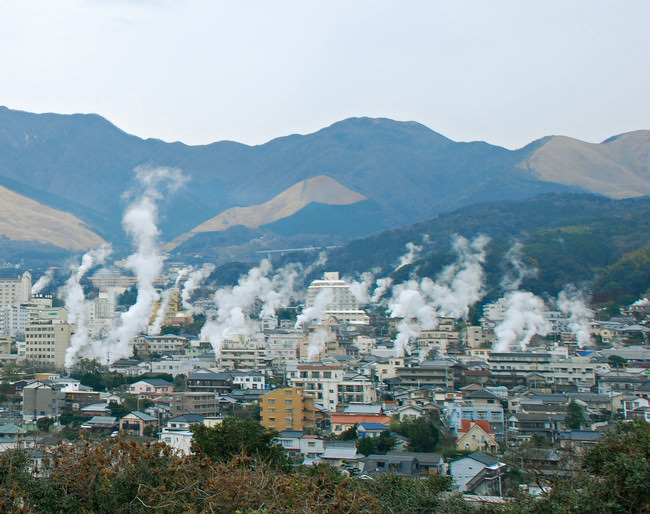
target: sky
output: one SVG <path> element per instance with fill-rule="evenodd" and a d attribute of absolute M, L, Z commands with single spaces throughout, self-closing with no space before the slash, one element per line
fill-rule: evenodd
<path fill-rule="evenodd" d="M 627 131 L 650 128 L 650 2 L 646 0 L 605 1 L 597 0 L 450 0 L 348 1 L 190 0 L 3 0 L 0 4 L 0 106 L 38 113 L 97 113 L 132 135 L 198 145 L 229 139 L 254 146 L 285 135 L 311 133 L 347 117 L 366 116 L 418 122 L 456 141 L 483 141 L 515 150 L 546 135 L 564 135 L 594 143 Z"/>

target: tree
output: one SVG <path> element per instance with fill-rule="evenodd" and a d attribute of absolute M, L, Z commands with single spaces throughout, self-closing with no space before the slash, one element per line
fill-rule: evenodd
<path fill-rule="evenodd" d="M 277 432 L 264 427 L 257 421 L 250 418 L 242 419 L 235 417 L 226 417 L 221 424 L 214 427 L 208 427 L 201 424 L 192 426 L 193 434 L 191 448 L 193 452 L 200 456 L 205 456 L 214 461 L 223 463 L 239 455 L 247 456 L 261 462 L 265 462 L 278 469 L 289 469 L 291 461 L 283 447 L 276 443 Z"/>
<path fill-rule="evenodd" d="M 585 412 L 582 406 L 578 404 L 573 400 L 567 405 L 567 413 L 565 419 L 565 424 L 568 429 L 575 430 L 579 430 L 583 425 L 586 421 Z"/>
<path fill-rule="evenodd" d="M 431 417 L 419 417 L 415 418 L 407 417 L 400 421 L 391 421 L 391 430 L 408 438 L 408 450 L 414 452 L 433 452 L 440 441 L 440 434 Z"/>
<path fill-rule="evenodd" d="M 361 437 L 357 442 L 357 448 L 358 452 L 366 456 L 377 453 L 377 448 L 376 439 L 372 437 Z"/>
<path fill-rule="evenodd" d="M 346 441 L 355 440 L 358 438 L 357 429 L 357 424 L 356 424 L 339 434 L 338 439 L 341 440 Z"/>
<path fill-rule="evenodd" d="M 585 453 L 581 463 L 582 472 L 574 478 L 567 480 L 557 479 L 550 492 L 530 505 L 514 507 L 515 511 L 528 511 L 538 513 L 645 513 L 650 512 L 650 446 L 650 424 L 639 418 L 631 422 L 619 422 L 614 431 L 606 433 L 601 441 L 593 448 Z"/>
<path fill-rule="evenodd" d="M 55 420 L 49 417 L 42 417 L 38 419 L 36 423 L 39 430 L 44 432 L 48 432 L 51 426 L 54 424 Z"/>

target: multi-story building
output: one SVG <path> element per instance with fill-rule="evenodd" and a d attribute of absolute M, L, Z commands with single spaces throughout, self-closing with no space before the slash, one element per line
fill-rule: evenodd
<path fill-rule="evenodd" d="M 218 394 L 209 392 L 174 392 L 171 397 L 170 406 L 171 415 L 174 417 L 186 414 L 195 414 L 207 417 L 214 417 L 220 415 L 224 407 L 221 397 Z"/>
<path fill-rule="evenodd" d="M 21 304 L 25 304 L 29 302 L 31 298 L 32 278 L 31 274 L 27 271 L 20 276 L 6 277 L 0 277 L 0 306 L 14 305 Z"/>
<path fill-rule="evenodd" d="M 339 407 L 345 407 L 354 403 L 360 403 L 365 405 L 377 402 L 377 389 L 375 383 L 366 375 L 355 373 L 345 373 L 342 381 L 338 385 L 338 399 Z"/>
<path fill-rule="evenodd" d="M 218 364 L 221 369 L 228 370 L 241 370 L 260 369 L 264 368 L 266 363 L 265 350 L 265 341 L 261 338 L 250 338 L 244 335 L 237 335 L 237 336 L 223 341 L 221 345 Z"/>
<path fill-rule="evenodd" d="M 315 403 L 322 405 L 324 409 L 330 412 L 336 412 L 339 404 L 339 386 L 342 382 L 344 378 L 345 372 L 342 366 L 338 365 L 310 364 L 299 364 L 301 365 L 287 366 L 287 380 L 290 386 L 297 388 L 301 388 L 307 396 L 313 397 Z"/>
<path fill-rule="evenodd" d="M 188 338 L 176 335 L 161 335 L 159 336 L 138 336 L 133 341 L 135 348 L 139 355 L 164 354 L 180 354 L 189 344 Z"/>
<path fill-rule="evenodd" d="M 440 360 L 436 361 L 425 361 L 417 365 L 397 368 L 396 371 L 396 377 L 399 381 L 400 386 L 406 388 L 439 387 L 446 388 L 452 388 L 454 385 L 454 368 L 455 362 L 447 360 Z"/>
<path fill-rule="evenodd" d="M 323 317 L 321 321 L 333 316 L 340 321 L 354 324 L 369 325 L 369 318 L 365 311 L 359 309 L 359 303 L 346 282 L 340 279 L 338 272 L 325 272 L 322 280 L 314 280 L 308 288 L 307 297 L 307 308 L 314 307 L 318 296 L 325 292 L 329 295 L 329 301 L 324 312 L 320 313 Z"/>
<path fill-rule="evenodd" d="M 67 311 L 63 308 L 52 308 L 52 310 L 41 312 L 40 317 L 28 323 L 25 330 L 25 351 L 24 360 L 40 367 L 58 370 L 64 368 L 66 351 L 70 345 L 73 326 L 67 323 Z"/>
<path fill-rule="evenodd" d="M 279 432 L 290 429 L 291 430 L 302 431 L 307 428 L 311 428 L 315 427 L 316 419 L 316 411 L 313 398 L 305 394 L 303 388 L 280 388 L 260 397 L 260 412 L 261 422 L 264 427 L 275 430 Z"/>
<path fill-rule="evenodd" d="M 277 358 L 286 363 L 295 363 L 298 361 L 300 344 L 304 337 L 302 329 L 278 328 L 265 331 L 265 346 L 266 354 L 271 357 Z"/>

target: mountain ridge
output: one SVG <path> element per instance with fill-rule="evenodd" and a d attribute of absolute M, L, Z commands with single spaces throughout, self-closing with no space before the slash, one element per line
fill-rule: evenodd
<path fill-rule="evenodd" d="M 385 230 L 423 221 L 457 208 L 491 200 L 517 200 L 549 192 L 575 192 L 596 190 L 614 197 L 642 194 L 650 183 L 646 131 L 636 131 L 612 137 L 597 145 L 572 140 L 571 146 L 557 136 L 543 137 L 516 151 L 482 142 L 456 142 L 419 123 L 364 117 L 344 119 L 311 134 L 282 136 L 256 147 L 230 141 L 195 146 L 130 135 L 97 114 L 69 115 L 27 113 L 0 107 L 0 184 L 52 208 L 72 213 L 97 235 L 119 247 L 128 245 L 120 221 L 126 204 L 121 194 L 133 185 L 135 166 L 146 165 L 179 168 L 192 178 L 187 185 L 160 205 L 160 227 L 163 241 L 170 242 L 234 208 L 258 208 L 294 186 L 318 176 L 328 176 L 343 187 L 364 196 L 371 204 L 365 215 L 376 214 L 379 225 L 363 223 L 370 230 Z M 294 227 L 301 242 L 309 242 L 310 235 L 298 220 L 304 210 L 285 210 L 296 223 L 282 225 L 285 232 Z M 256 228 L 256 233 L 282 244 L 280 236 L 272 232 L 276 221 Z M 303 212 L 309 217 L 341 211 L 312 208 Z M 341 241 L 343 234 L 331 233 L 331 241 Z M 312 241 L 324 242 L 328 236 L 320 233 Z M 589 166 L 577 166 L 587 155 Z M 203 238 L 208 253 L 211 238 Z M 173 251 L 182 257 L 183 245 Z M 220 235 L 220 244 L 229 245 Z"/>

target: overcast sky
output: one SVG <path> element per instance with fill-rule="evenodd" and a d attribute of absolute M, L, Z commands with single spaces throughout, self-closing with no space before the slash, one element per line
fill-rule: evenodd
<path fill-rule="evenodd" d="M 456 141 L 480 140 L 514 149 L 541 137 L 558 133 L 594 143 L 629 130 L 650 129 L 650 0 L 439 1 L 342 1 L 88 0 L 51 1 L 3 0 L 0 4 L 0 105 L 33 112 L 98 113 L 130 134 L 198 145 L 226 139 L 254 145 L 292 133 L 310 133 L 347 117 L 366 116 L 417 121 Z"/>

